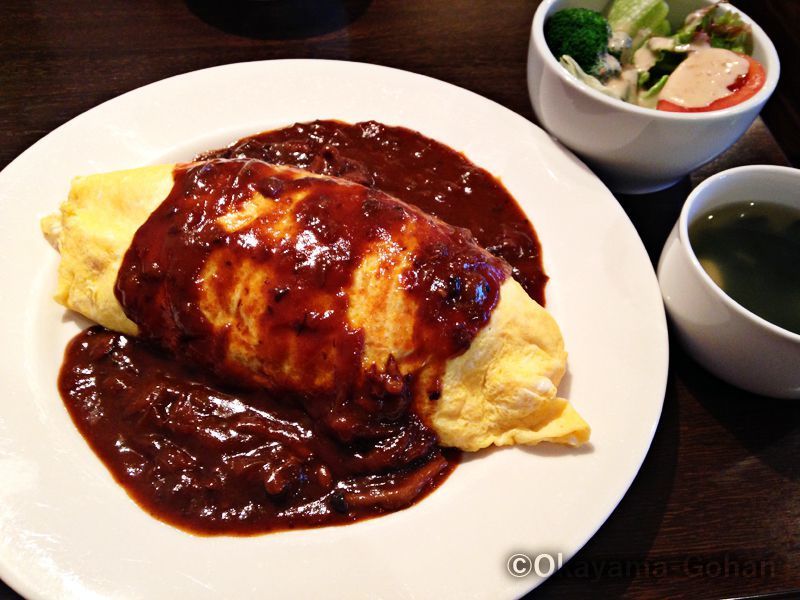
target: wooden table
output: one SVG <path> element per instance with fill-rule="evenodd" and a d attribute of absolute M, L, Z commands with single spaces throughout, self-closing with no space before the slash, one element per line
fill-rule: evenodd
<path fill-rule="evenodd" d="M 210 66 L 241 61 L 312 57 L 377 63 L 432 76 L 479 93 L 533 120 L 525 83 L 525 66 L 529 27 L 537 2 L 533 0 L 283 0 L 278 3 L 186 0 L 47 0 L 4 0 L 0 28 L 0 168 L 49 131 L 82 112 L 114 96 L 162 78 Z M 669 380 L 662 418 L 644 466 L 626 496 L 602 528 L 566 568 L 539 588 L 533 596 L 544 598 L 630 597 L 635 598 L 714 598 L 781 593 L 780 597 L 800 597 L 800 403 L 772 401 L 735 390 L 703 371 L 673 342 Z M 800 9 L 794 0 L 751 0 L 737 3 L 769 31 L 785 60 L 781 86 L 763 113 L 770 130 L 760 118 L 733 149 L 674 188 L 654 195 L 619 198 L 642 237 L 654 262 L 691 186 L 719 169 L 747 163 L 800 164 L 799 71 L 791 63 L 797 52 Z M 15 596 L 9 588 L 0 586 L 0 596 Z"/>

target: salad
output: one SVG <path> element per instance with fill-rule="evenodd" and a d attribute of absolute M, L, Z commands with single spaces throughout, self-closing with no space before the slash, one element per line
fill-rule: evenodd
<path fill-rule="evenodd" d="M 750 28 L 736 12 L 723 8 L 724 0 L 689 13 L 678 31 L 672 31 L 668 19 L 669 7 L 664 0 L 612 0 L 604 14 L 585 8 L 569 8 L 557 12 L 545 22 L 544 33 L 548 46 L 564 68 L 581 81 L 609 96 L 641 106 L 676 112 L 714 111 L 736 105 L 753 96 L 764 84 L 766 78 L 763 66 L 752 57 L 752 36 Z"/>

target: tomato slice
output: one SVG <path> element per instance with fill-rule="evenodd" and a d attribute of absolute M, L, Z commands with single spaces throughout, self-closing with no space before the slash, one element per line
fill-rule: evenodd
<path fill-rule="evenodd" d="M 731 94 L 718 99 L 706 106 L 700 107 L 684 107 L 665 100 L 660 100 L 657 105 L 658 110 L 673 112 L 702 112 L 719 110 L 737 105 L 754 96 L 764 85 L 766 78 L 765 70 L 761 64 L 750 56 L 742 55 L 749 63 L 748 73 L 728 88 L 732 90 Z"/>

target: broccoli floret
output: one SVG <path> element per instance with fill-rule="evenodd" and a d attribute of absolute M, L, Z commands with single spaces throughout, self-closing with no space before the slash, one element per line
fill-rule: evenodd
<path fill-rule="evenodd" d="M 608 77 L 608 64 L 606 60 L 608 53 L 608 44 L 611 34 L 611 30 L 606 19 L 598 12 L 582 8 L 571 8 L 562 10 L 556 13 L 545 22 L 544 33 L 546 41 L 550 49 L 558 59 L 566 55 L 572 57 L 586 73 L 599 77 Z"/>

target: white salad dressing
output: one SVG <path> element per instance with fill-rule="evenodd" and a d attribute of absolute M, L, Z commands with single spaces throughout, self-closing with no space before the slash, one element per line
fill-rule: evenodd
<path fill-rule="evenodd" d="M 630 93 L 636 89 L 638 75 L 638 71 L 634 66 L 629 66 L 622 69 L 618 76 L 607 81 L 605 87 L 611 95 L 628 102 L 634 102 L 637 100 Z"/>
<path fill-rule="evenodd" d="M 719 99 L 731 94 L 729 87 L 736 82 L 738 78 L 745 76 L 749 69 L 749 61 L 744 57 L 729 50 L 718 48 L 705 48 L 690 53 L 686 59 L 680 64 L 670 76 L 659 95 L 659 100 L 665 100 L 686 108 L 704 107 Z"/>
<path fill-rule="evenodd" d="M 670 51 L 674 50 L 675 46 L 675 42 L 672 38 L 664 37 L 651 37 L 647 42 L 647 46 L 650 50 L 655 51 Z"/>
<path fill-rule="evenodd" d="M 634 51 L 633 60 L 633 66 L 641 72 L 648 71 L 657 63 L 657 56 L 655 52 L 649 48 L 647 44 Z"/>

